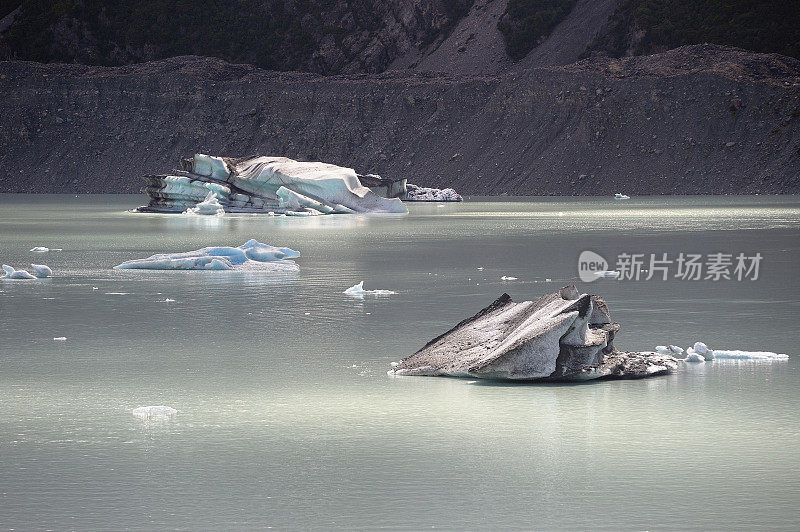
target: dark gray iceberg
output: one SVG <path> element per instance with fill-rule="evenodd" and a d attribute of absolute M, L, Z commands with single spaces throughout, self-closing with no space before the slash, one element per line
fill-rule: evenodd
<path fill-rule="evenodd" d="M 534 301 L 515 302 L 505 293 L 490 305 L 445 333 L 429 342 L 421 349 L 395 365 L 389 375 L 447 376 L 510 380 L 579 381 L 603 378 L 638 378 L 669 373 L 677 368 L 677 361 L 672 356 L 650 352 L 620 352 L 612 344 L 620 325 L 612 321 L 605 301 L 597 295 L 579 294 L 575 286 L 570 285 L 555 293 L 547 294 Z"/>

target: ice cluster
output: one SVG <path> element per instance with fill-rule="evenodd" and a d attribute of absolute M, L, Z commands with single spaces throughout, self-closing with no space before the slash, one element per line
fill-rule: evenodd
<path fill-rule="evenodd" d="M 284 247 L 274 247 L 252 239 L 238 247 L 208 247 L 193 251 L 174 253 L 156 254 L 147 258 L 130 260 L 114 267 L 116 269 L 189 270 L 250 270 L 273 271 L 295 271 L 299 269 L 296 263 L 290 259 L 298 257 L 300 252 Z"/>
<path fill-rule="evenodd" d="M 790 357 L 785 354 L 780 354 L 772 352 L 757 351 L 725 350 L 711 349 L 705 343 L 697 341 L 690 347 L 686 349 L 686 355 L 683 362 L 703 362 L 718 359 L 759 360 L 785 360 Z M 672 345 L 667 346 L 656 346 L 656 352 L 664 354 L 671 354 L 677 356 L 684 352 L 682 348 Z"/>
<path fill-rule="evenodd" d="M 49 267 L 45 265 L 31 264 L 34 271 L 33 275 L 25 270 L 17 270 L 9 265 L 3 264 L 2 268 L 6 274 L 2 278 L 6 279 L 23 280 L 27 280 L 39 278 L 46 278 L 52 276 L 52 271 Z"/>
<path fill-rule="evenodd" d="M 216 216 L 225 215 L 224 207 L 220 204 L 218 195 L 214 191 L 209 191 L 205 199 L 201 202 L 196 204 L 196 205 L 185 210 L 183 214 L 196 215 L 201 215 Z"/>

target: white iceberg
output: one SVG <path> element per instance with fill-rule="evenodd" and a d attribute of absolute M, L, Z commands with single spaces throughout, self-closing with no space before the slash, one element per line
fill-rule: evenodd
<path fill-rule="evenodd" d="M 701 355 L 697 353 L 691 352 L 693 353 L 688 353 L 684 359 L 683 358 L 684 362 L 690 363 L 694 363 L 705 362 L 705 358 Z"/>
<path fill-rule="evenodd" d="M 714 360 L 714 355 L 713 351 L 706 346 L 703 342 L 696 342 L 693 346 L 686 349 L 687 355 L 698 355 L 704 358 L 704 360 Z"/>
<path fill-rule="evenodd" d="M 519 278 L 512 276 L 501 276 L 501 280 L 505 281 L 509 281 L 516 280 Z"/>
<path fill-rule="evenodd" d="M 665 345 L 658 345 L 655 349 L 657 353 L 662 354 L 666 354 L 674 356 L 678 356 L 684 353 L 683 349 L 677 346 L 673 345 L 663 346 Z"/>
<path fill-rule="evenodd" d="M 625 200 L 630 199 L 630 196 L 623 194 L 619 193 L 615 193 L 615 199 L 620 200 Z"/>
<path fill-rule="evenodd" d="M 16 270 L 12 267 L 8 265 L 3 264 L 2 268 L 5 272 L 3 279 L 26 280 L 31 279 L 35 279 L 37 278 L 25 270 Z"/>
<path fill-rule="evenodd" d="M 54 337 L 53 340 L 56 341 L 66 341 L 67 339 L 68 338 L 61 336 L 63 337 Z"/>
<path fill-rule="evenodd" d="M 35 277 L 40 278 L 47 278 L 52 276 L 52 272 L 51 268 L 45 265 L 31 264 L 32 268 L 33 268 Z"/>
<path fill-rule="evenodd" d="M 41 246 L 37 246 L 29 250 L 30 252 L 45 253 L 50 251 L 50 249 L 46 247 Z"/>
<path fill-rule="evenodd" d="M 397 293 L 390 290 L 383 290 L 379 289 L 373 290 L 365 290 L 363 286 L 364 282 L 362 281 L 357 284 L 349 288 L 342 293 L 353 296 L 362 297 L 366 295 L 389 295 Z"/>
<path fill-rule="evenodd" d="M 163 405 L 158 405 L 156 406 L 141 406 L 133 409 L 132 414 L 137 417 L 143 419 L 166 418 L 174 416 L 178 411 L 171 407 Z"/>
<path fill-rule="evenodd" d="M 217 193 L 210 191 L 202 202 L 196 204 L 195 207 L 191 207 L 185 210 L 183 214 L 196 215 L 219 216 L 225 213 L 223 205 L 219 201 Z"/>
<path fill-rule="evenodd" d="M 144 259 L 136 259 L 127 261 L 113 268 L 118 269 L 191 270 L 240 270 L 263 271 L 296 271 L 300 269 L 294 261 L 288 260 L 300 256 L 299 252 L 285 247 L 274 247 L 252 239 L 238 247 L 208 247 L 193 251 L 174 253 L 156 254 Z"/>
<path fill-rule="evenodd" d="M 786 354 L 780 354 L 772 352 L 756 352 L 736 350 L 713 350 L 714 358 L 719 359 L 755 360 L 786 360 L 790 357 Z"/>

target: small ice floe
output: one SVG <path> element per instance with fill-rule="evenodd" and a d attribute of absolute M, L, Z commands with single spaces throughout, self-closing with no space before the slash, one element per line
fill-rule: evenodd
<path fill-rule="evenodd" d="M 47 278 L 52 276 L 52 272 L 51 268 L 45 265 L 31 264 L 32 268 L 33 268 L 35 277 L 40 278 Z"/>
<path fill-rule="evenodd" d="M 594 275 L 605 278 L 617 278 L 621 275 L 619 271 L 609 271 L 605 270 L 607 271 L 600 271 L 594 272 Z"/>
<path fill-rule="evenodd" d="M 687 362 L 689 357 L 701 356 L 705 360 L 721 359 L 736 360 L 786 360 L 790 357 L 786 354 L 781 354 L 773 352 L 761 351 L 728 350 L 712 349 L 702 342 L 696 342 L 693 347 L 687 348 Z"/>
<path fill-rule="evenodd" d="M 693 346 L 686 349 L 687 355 L 696 355 L 701 356 L 705 360 L 713 360 L 714 356 L 713 352 L 702 342 L 696 342 Z"/>
<path fill-rule="evenodd" d="M 141 406 L 133 409 L 132 414 L 136 417 L 143 419 L 165 419 L 174 416 L 178 411 L 171 407 L 163 405 L 159 405 L 157 406 Z"/>
<path fill-rule="evenodd" d="M 234 270 L 257 271 L 297 271 L 299 268 L 295 262 L 287 259 L 295 258 L 301 255 L 297 251 L 284 247 L 274 247 L 252 239 L 238 247 L 208 247 L 192 251 L 176 253 L 156 254 L 144 259 L 138 259 L 127 261 L 113 268 L 116 269 L 188 270 Z"/>
<path fill-rule="evenodd" d="M 37 278 L 25 270 L 16 270 L 12 267 L 8 265 L 3 264 L 2 268 L 5 272 L 3 279 L 24 280 L 35 279 Z"/>
<path fill-rule="evenodd" d="M 162 301 L 166 303 L 172 302 L 175 302 L 176 300 L 168 298 L 166 298 Z"/>
<path fill-rule="evenodd" d="M 63 337 L 64 336 L 60 337 L 54 337 L 53 340 L 56 341 L 66 341 L 67 339 L 67 337 Z"/>
<path fill-rule="evenodd" d="M 30 252 L 43 253 L 49 252 L 50 250 L 49 248 L 42 246 L 37 246 L 29 250 Z"/>
<path fill-rule="evenodd" d="M 224 207 L 219 201 L 218 195 L 214 192 L 210 191 L 202 202 L 197 203 L 195 207 L 191 207 L 185 210 L 183 214 L 192 215 L 221 216 L 225 214 Z"/>
<path fill-rule="evenodd" d="M 483 271 L 484 269 L 484 267 L 477 267 L 478 272 L 479 271 Z"/>
<path fill-rule="evenodd" d="M 686 355 L 686 356 L 683 360 L 688 363 L 696 363 L 705 362 L 705 358 L 701 355 L 695 352 L 691 352 Z"/>
<path fill-rule="evenodd" d="M 516 280 L 519 278 L 512 276 L 501 276 L 501 280 L 506 281 L 511 281 Z"/>
<path fill-rule="evenodd" d="M 366 295 L 389 295 L 397 293 L 390 290 L 383 290 L 379 289 L 371 290 L 367 290 L 363 288 L 364 281 L 362 281 L 357 284 L 347 289 L 343 293 L 351 296 L 362 297 Z"/>
<path fill-rule="evenodd" d="M 618 200 L 625 200 L 630 199 L 630 196 L 623 194 L 619 193 L 615 193 L 615 194 L 614 198 Z"/>
<path fill-rule="evenodd" d="M 660 345 L 655 347 L 656 352 L 660 354 L 672 355 L 673 356 L 678 356 L 684 353 L 683 349 L 677 346 L 673 345 L 669 345 L 665 346 L 664 345 Z"/>

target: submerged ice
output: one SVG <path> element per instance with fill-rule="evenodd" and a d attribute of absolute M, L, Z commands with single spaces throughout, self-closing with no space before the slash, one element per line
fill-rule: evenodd
<path fill-rule="evenodd" d="M 157 405 L 155 406 L 143 406 L 137 407 L 132 410 L 132 414 L 136 417 L 143 419 L 164 418 L 168 418 L 174 416 L 178 411 L 171 407 L 163 405 Z"/>
<path fill-rule="evenodd" d="M 187 252 L 156 254 L 147 258 L 130 260 L 114 267 L 116 269 L 190 270 L 256 270 L 279 271 L 295 271 L 299 269 L 296 263 L 290 259 L 299 257 L 299 252 L 285 247 L 274 247 L 252 239 L 237 247 L 220 246 L 216 247 L 208 247 Z"/>

